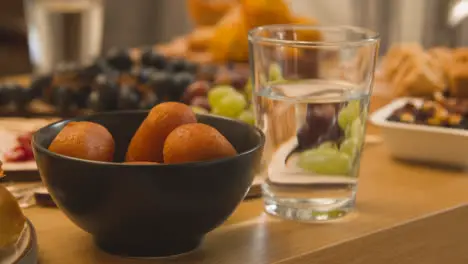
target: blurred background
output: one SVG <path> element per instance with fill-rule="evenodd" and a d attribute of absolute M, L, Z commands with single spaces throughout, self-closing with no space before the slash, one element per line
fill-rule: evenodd
<path fill-rule="evenodd" d="M 105 2 L 105 7 L 104 26 L 102 50 L 107 50 L 112 46 L 127 47 L 146 45 L 167 41 L 174 37 L 190 31 L 192 27 L 186 12 L 186 4 L 184 0 L 167 1 L 139 0 L 130 1 L 126 0 L 113 0 Z M 0 0 L 0 58 L 9 58 L 7 63 L 0 64 L 0 75 L 9 75 L 30 72 L 31 68 L 29 60 L 27 40 L 27 29 L 24 12 L 23 1 Z"/>
<path fill-rule="evenodd" d="M 320 24 L 329 25 L 347 24 L 363 26 L 379 31 L 382 37 L 381 53 L 385 52 L 391 43 L 400 42 L 418 42 L 427 47 L 440 45 L 449 46 L 461 46 L 467 43 L 467 28 L 464 18 L 468 9 L 466 5 L 461 5 L 455 13 L 453 9 L 455 5 L 467 1 L 457 0 L 414 0 L 410 1 L 400 0 L 389 1 L 385 0 L 291 0 L 290 5 L 295 12 L 304 16 L 315 18 Z M 142 0 L 113 0 L 104 2 L 104 27 L 102 37 L 102 52 L 114 46 L 123 47 L 134 47 L 171 41 L 175 37 L 190 32 L 193 28 L 188 14 L 185 0 L 164 1 Z M 0 75 L 8 75 L 31 72 L 31 68 L 29 60 L 27 41 L 27 29 L 23 4 L 33 0 L 18 1 L 0 0 L 0 55 L 3 59 L 8 58 L 8 63 L 0 64 Z"/>

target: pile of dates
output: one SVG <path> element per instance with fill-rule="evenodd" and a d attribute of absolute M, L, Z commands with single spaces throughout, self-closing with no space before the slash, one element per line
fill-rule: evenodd
<path fill-rule="evenodd" d="M 91 110 L 95 112 L 123 110 L 149 109 L 160 102 L 171 101 L 179 101 L 196 106 L 198 110 L 212 111 L 212 108 L 207 98 L 208 91 L 213 87 L 221 86 L 228 86 L 242 93 L 248 78 L 248 68 L 232 64 L 222 65 L 199 65 L 183 59 L 166 57 L 152 48 L 144 49 L 138 59 L 134 59 L 127 49 L 113 48 L 103 58 L 99 58 L 92 64 L 85 67 L 77 67 L 73 65 L 60 65 L 53 74 L 35 77 L 28 88 L 15 83 L 6 83 L 0 84 L 0 113 L 6 109 L 13 111 L 19 115 L 32 111 L 30 106 L 32 101 L 39 100 L 53 106 L 57 115 L 74 115 L 84 111 Z"/>

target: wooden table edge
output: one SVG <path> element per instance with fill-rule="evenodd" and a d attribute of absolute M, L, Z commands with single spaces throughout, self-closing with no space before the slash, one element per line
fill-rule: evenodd
<path fill-rule="evenodd" d="M 460 230 L 465 230 L 468 222 L 468 204 L 462 204 L 413 219 L 403 223 L 378 230 L 353 238 L 333 244 L 308 252 L 299 255 L 273 262 L 272 264 L 300 264 L 333 263 L 371 264 L 380 263 L 390 263 L 385 261 L 399 261 L 391 263 L 405 264 L 415 264 L 414 245 L 418 245 L 416 250 L 424 252 L 417 255 L 425 260 L 417 259 L 419 263 L 426 263 L 424 264 L 445 262 L 448 260 L 441 257 L 441 250 L 448 248 L 456 252 L 449 253 L 453 259 L 450 259 L 451 263 L 466 263 L 468 256 L 467 254 L 452 254 L 459 251 L 466 253 L 466 246 L 468 243 L 468 237 Z M 434 232 L 424 232 L 420 229 L 431 230 Z M 448 227 L 441 231 L 440 226 Z"/>

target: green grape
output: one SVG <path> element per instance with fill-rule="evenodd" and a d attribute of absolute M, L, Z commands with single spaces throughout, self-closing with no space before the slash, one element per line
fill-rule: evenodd
<path fill-rule="evenodd" d="M 247 110 L 244 110 L 237 118 L 242 121 L 249 124 L 254 125 L 255 125 L 255 119 L 254 115 L 251 111 Z"/>
<path fill-rule="evenodd" d="M 352 100 L 350 101 L 349 101 L 347 106 L 346 107 L 351 110 L 350 111 L 352 115 L 351 116 L 353 120 L 359 117 L 361 111 L 360 102 L 359 100 Z"/>
<path fill-rule="evenodd" d="M 226 85 L 222 85 L 212 88 L 208 93 L 208 100 L 210 104 L 212 107 L 216 107 L 218 105 L 222 98 L 232 93 L 238 93 L 232 86 Z"/>
<path fill-rule="evenodd" d="M 247 104 L 246 100 L 243 95 L 237 92 L 235 92 L 227 95 L 220 100 L 218 104 L 214 105 L 213 112 L 214 113 L 223 116 L 232 118 L 236 118 L 245 108 Z"/>
<path fill-rule="evenodd" d="M 337 149 L 337 147 L 336 143 L 335 143 L 331 141 L 325 141 L 327 142 L 323 142 L 318 148 L 319 149 L 325 149 L 329 148 L 333 149 Z"/>
<path fill-rule="evenodd" d="M 205 114 L 209 112 L 205 109 L 201 107 L 196 106 L 192 106 L 191 108 L 194 113 L 201 114 Z"/>
<path fill-rule="evenodd" d="M 270 65 L 269 70 L 269 81 L 274 81 L 283 80 L 282 72 L 281 68 L 278 64 L 274 63 Z"/>
<path fill-rule="evenodd" d="M 355 138 L 359 140 L 359 142 L 361 141 L 364 135 L 364 129 L 361 121 L 360 118 L 356 118 L 358 119 L 355 119 L 345 132 L 346 132 L 346 137 L 349 138 Z"/>
<path fill-rule="evenodd" d="M 345 175 L 349 173 L 350 169 L 350 159 L 348 155 L 344 153 L 342 153 L 335 149 L 329 148 L 324 148 L 322 149 L 314 149 L 305 151 L 300 154 L 298 162 L 298 166 L 305 170 L 314 172 L 318 174 L 329 175 Z"/>
<path fill-rule="evenodd" d="M 342 108 L 338 114 L 338 119 L 337 119 L 339 127 L 345 131 L 347 131 L 348 125 L 353 121 L 351 120 L 350 119 L 350 115 L 348 110 L 345 106 L 344 108 Z"/>
<path fill-rule="evenodd" d="M 346 131 L 349 125 L 351 125 L 354 120 L 360 117 L 360 102 L 357 100 L 353 100 L 348 102 L 348 103 L 345 107 L 341 109 L 338 115 L 338 123 L 340 127 L 341 128 Z"/>
<path fill-rule="evenodd" d="M 359 145 L 359 141 L 358 138 L 352 137 L 343 141 L 340 146 L 340 151 L 347 154 L 351 157 L 355 157 L 353 156 L 357 153 Z"/>

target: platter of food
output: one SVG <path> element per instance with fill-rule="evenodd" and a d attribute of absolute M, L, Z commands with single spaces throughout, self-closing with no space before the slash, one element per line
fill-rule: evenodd
<path fill-rule="evenodd" d="M 468 145 L 468 49 L 463 47 L 457 48 L 435 47 L 427 49 L 416 43 L 405 43 L 393 45 L 383 58 L 376 73 L 376 93 L 393 99 L 390 103 L 373 113 L 369 119 L 372 123 L 381 128 L 382 136 L 390 152 L 395 158 L 432 164 L 445 165 L 462 168 L 466 168 L 468 164 L 467 154 L 465 150 Z"/>
<path fill-rule="evenodd" d="M 460 167 L 466 167 L 468 164 L 468 133 L 466 120 L 466 116 L 454 108 L 446 108 L 443 104 L 436 101 L 417 98 L 399 98 L 382 108 L 378 110 L 371 115 L 370 120 L 373 124 L 381 128 L 382 136 L 388 148 L 393 156 L 400 159 Z"/>
<path fill-rule="evenodd" d="M 37 171 L 37 167 L 32 152 L 31 142 L 32 134 L 38 129 L 56 120 L 52 118 L 2 118 L 0 121 L 0 160 L 3 164 L 3 170 L 9 174 L 13 172 Z"/>

